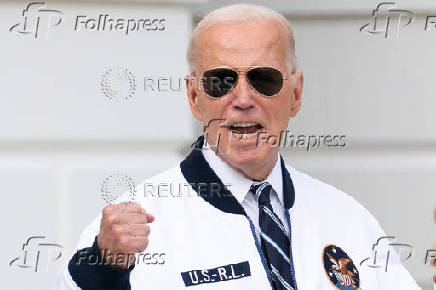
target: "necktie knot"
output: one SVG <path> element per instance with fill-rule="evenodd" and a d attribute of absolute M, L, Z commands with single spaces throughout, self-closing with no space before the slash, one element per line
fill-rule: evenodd
<path fill-rule="evenodd" d="M 264 183 L 257 184 L 253 184 L 250 189 L 255 195 L 255 196 L 258 201 L 259 205 L 264 205 L 270 202 L 270 194 L 272 187 L 268 182 L 262 182 Z"/>

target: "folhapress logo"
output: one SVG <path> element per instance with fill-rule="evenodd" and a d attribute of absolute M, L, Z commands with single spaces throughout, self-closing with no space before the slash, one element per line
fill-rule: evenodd
<path fill-rule="evenodd" d="M 8 264 L 12 267 L 27 268 L 33 268 L 35 272 L 48 272 L 48 268 L 50 263 L 54 261 L 59 260 L 62 255 L 62 251 L 63 247 L 61 245 L 54 243 L 48 243 L 44 242 L 46 236 L 32 236 L 26 240 L 26 241 L 22 246 L 22 255 L 14 259 Z"/>
<path fill-rule="evenodd" d="M 152 19 L 148 18 L 134 19 L 114 18 L 107 14 L 101 14 L 96 17 L 88 17 L 85 15 L 79 15 L 76 17 L 74 30 L 77 31 L 122 31 L 127 35 L 132 32 L 137 31 L 160 31 L 165 30 L 165 23 L 166 19 L 162 18 L 156 18 Z"/>
<path fill-rule="evenodd" d="M 15 33 L 29 35 L 33 35 L 35 39 L 41 36 L 48 37 L 50 29 L 54 27 L 59 25 L 64 19 L 62 11 L 51 9 L 47 9 L 47 4 L 42 2 L 35 2 L 30 4 L 22 11 L 22 21 L 14 25 L 10 29 L 10 31 Z"/>
<path fill-rule="evenodd" d="M 398 38 L 399 34 L 400 28 L 408 25 L 414 21 L 415 15 L 411 11 L 405 10 L 396 9 L 396 3 L 392 2 L 385 2 L 380 4 L 379 4 L 375 10 L 373 10 L 373 21 L 364 25 L 360 29 L 361 32 L 365 32 L 371 34 L 384 34 L 384 38 Z"/>
<path fill-rule="evenodd" d="M 164 31 L 166 28 L 166 18 L 143 16 L 138 18 L 126 17 L 113 17 L 108 13 L 89 16 L 85 15 L 78 15 L 74 16 L 74 23 L 70 17 L 70 22 L 64 25 L 70 26 L 71 30 L 75 32 L 85 33 L 90 32 L 116 32 L 123 33 L 127 36 L 135 33 L 146 32 L 150 33 Z M 29 4 L 22 12 L 22 20 L 18 23 L 13 25 L 9 30 L 18 34 L 33 35 L 35 39 L 42 36 L 47 38 L 50 30 L 60 24 L 65 20 L 64 13 L 58 10 L 48 9 L 46 3 L 42 2 L 34 2 Z"/>

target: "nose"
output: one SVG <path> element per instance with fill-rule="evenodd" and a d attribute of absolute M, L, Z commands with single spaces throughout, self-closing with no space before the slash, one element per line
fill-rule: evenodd
<path fill-rule="evenodd" d="M 246 110 L 253 107 L 255 103 L 254 96 L 254 92 L 247 80 L 244 74 L 240 74 L 238 77 L 238 81 L 235 88 L 234 88 L 232 92 L 233 98 L 232 104 L 234 108 L 240 109 L 242 110 Z"/>

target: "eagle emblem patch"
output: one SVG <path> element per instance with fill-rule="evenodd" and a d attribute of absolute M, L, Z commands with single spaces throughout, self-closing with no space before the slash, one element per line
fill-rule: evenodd
<path fill-rule="evenodd" d="M 323 263 L 327 276 L 336 289 L 341 290 L 353 290 L 360 289 L 360 282 L 359 273 L 356 267 L 351 259 L 346 252 L 339 247 L 334 245 L 325 245 L 323 252 Z"/>

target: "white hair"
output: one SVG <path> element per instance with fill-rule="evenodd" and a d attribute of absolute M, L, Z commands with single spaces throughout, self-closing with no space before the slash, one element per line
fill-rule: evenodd
<path fill-rule="evenodd" d="M 295 53 L 295 39 L 289 21 L 281 14 L 271 9 L 262 6 L 251 4 L 235 4 L 233 5 L 229 5 L 209 12 L 198 24 L 191 35 L 187 52 L 187 58 L 191 71 L 193 71 L 196 65 L 196 53 L 197 41 L 200 34 L 204 29 L 220 24 L 234 24 L 258 19 L 271 20 L 277 21 L 284 29 L 288 45 L 287 65 L 290 72 L 295 72 L 297 68 L 297 61 Z"/>

